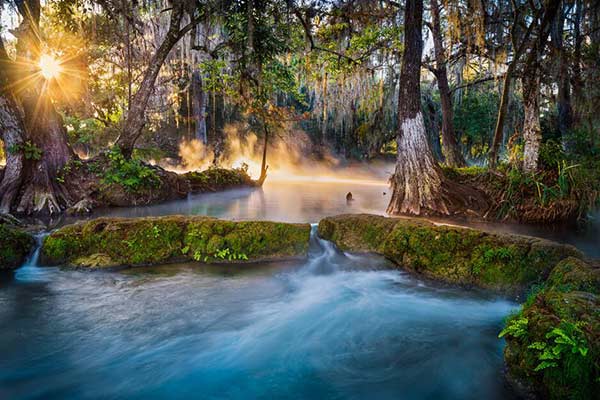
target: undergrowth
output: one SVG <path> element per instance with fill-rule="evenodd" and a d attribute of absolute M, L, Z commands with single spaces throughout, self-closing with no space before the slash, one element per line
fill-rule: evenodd
<path fill-rule="evenodd" d="M 128 191 L 134 191 L 143 188 L 157 187 L 160 183 L 160 179 L 155 170 L 136 158 L 126 159 L 121 152 L 120 147 L 114 146 L 106 153 L 108 163 L 105 170 L 101 172 L 102 176 L 102 183 L 109 185 L 112 184 L 119 184 Z"/>

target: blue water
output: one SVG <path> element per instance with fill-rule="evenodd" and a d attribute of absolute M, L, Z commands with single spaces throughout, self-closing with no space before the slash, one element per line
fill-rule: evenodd
<path fill-rule="evenodd" d="M 502 341 L 496 338 L 504 319 L 517 304 L 481 293 L 439 286 L 418 280 L 394 268 L 379 257 L 349 255 L 338 252 L 331 243 L 312 237 L 309 259 L 305 262 L 235 266 L 174 265 L 115 272 L 87 272 L 37 266 L 35 258 L 0 283 L 0 399 L 132 399 L 187 398 L 212 399 L 505 399 L 514 397 L 503 380 Z"/>

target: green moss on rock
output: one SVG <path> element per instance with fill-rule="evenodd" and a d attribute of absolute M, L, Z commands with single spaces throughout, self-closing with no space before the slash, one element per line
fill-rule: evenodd
<path fill-rule="evenodd" d="M 522 311 L 507 322 L 509 327 L 517 321 L 525 322 L 522 331 L 504 334 L 507 344 L 504 354 L 511 378 L 543 398 L 554 399 L 597 399 L 600 392 L 600 300 L 596 294 L 576 290 L 567 292 L 547 287 L 535 295 L 534 300 L 523 306 Z"/>
<path fill-rule="evenodd" d="M 157 264 L 189 260 L 209 262 L 228 261 L 254 261 L 275 258 L 292 258 L 307 255 L 310 228 L 309 224 L 289 224 L 264 221 L 256 222 L 233 222 L 204 217 L 169 216 L 148 218 L 101 218 L 64 227 L 46 237 L 43 244 L 41 258 L 43 263 L 51 265 L 63 264 L 73 266 L 98 268 L 116 266 Z"/>
<path fill-rule="evenodd" d="M 197 171 L 189 172 L 183 175 L 188 180 L 192 192 L 203 192 L 227 189 L 228 188 L 243 186 L 253 186 L 254 184 L 246 169 L 241 168 L 227 169 L 213 166 L 203 171 Z"/>
<path fill-rule="evenodd" d="M 18 267 L 22 264 L 33 247 L 34 241 L 31 235 L 17 228 L 7 224 L 0 224 L 0 270 L 7 269 L 13 269 Z"/>
<path fill-rule="evenodd" d="M 546 283 L 547 286 L 553 289 L 565 292 L 572 291 L 580 291 L 592 293 L 597 295 L 600 294 L 600 270 L 592 267 L 588 264 L 580 259 L 574 257 L 570 257 L 557 264 L 551 273 Z"/>
<path fill-rule="evenodd" d="M 264 221 L 250 221 L 236 222 L 211 219 L 205 219 L 192 222 L 188 225 L 184 241 L 185 247 L 193 258 L 203 260 L 234 259 L 260 259 L 292 257 L 299 254 L 306 254 L 308 250 L 308 242 L 310 235 L 310 226 L 306 224 L 302 225 Z"/>
<path fill-rule="evenodd" d="M 568 256 L 582 256 L 575 248 L 540 239 L 514 235 L 493 234 L 466 228 L 436 225 L 422 220 L 399 218 L 388 218 L 370 215 L 342 215 L 323 219 L 319 224 L 319 233 L 321 237 L 332 241 L 344 251 L 364 252 L 364 251 L 381 253 L 399 265 L 428 277 L 452 283 L 509 291 L 521 290 L 534 283 L 544 281 L 555 264 Z"/>
<path fill-rule="evenodd" d="M 505 359 L 512 382 L 541 398 L 558 399 L 600 399 L 600 271 L 582 260 L 582 254 L 573 247 L 531 237 L 493 234 L 465 228 L 441 226 L 415 219 L 391 219 L 378 216 L 360 215 L 344 215 L 323 219 L 319 225 L 319 233 L 323 238 L 331 240 L 345 251 L 376 252 L 384 255 L 399 265 L 430 278 L 458 284 L 465 284 L 511 292 L 531 288 L 532 292 L 519 313 L 510 318 L 500 336 L 506 338 Z"/>
<path fill-rule="evenodd" d="M 324 218 L 319 223 L 318 228 L 319 236 L 324 239 L 332 241 L 341 249 L 345 251 L 358 252 L 383 252 L 385 241 L 392 229 L 397 224 L 399 220 L 372 215 L 360 214 L 349 214 L 335 217 Z"/>

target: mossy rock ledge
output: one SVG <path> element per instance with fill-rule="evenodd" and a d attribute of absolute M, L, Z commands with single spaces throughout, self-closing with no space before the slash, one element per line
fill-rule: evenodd
<path fill-rule="evenodd" d="M 35 242 L 32 236 L 28 233 L 18 228 L 8 224 L 0 224 L 0 270 L 11 270 L 19 267 L 23 263 L 33 247 Z"/>
<path fill-rule="evenodd" d="M 310 224 L 294 224 L 264 221 L 228 221 L 206 217 L 184 216 L 136 218 L 100 218 L 63 227 L 46 237 L 42 246 L 41 259 L 42 265 L 62 265 L 72 267 L 103 268 L 110 267 L 160 264 L 187 261 L 197 261 L 206 263 L 239 262 L 251 262 L 275 260 L 287 260 L 303 258 L 307 256 L 310 233 Z"/>
<path fill-rule="evenodd" d="M 319 224 L 318 232 L 321 237 L 332 241 L 345 252 L 372 252 L 382 254 L 404 268 L 429 278 L 456 284 L 494 289 L 510 294 L 529 293 L 519 312 L 509 317 L 500 336 L 507 340 L 504 355 L 509 381 L 528 398 L 555 399 L 600 399 L 600 268 L 583 260 L 583 255 L 573 247 L 535 238 L 516 235 L 494 234 L 466 228 L 441 226 L 417 219 L 389 218 L 370 215 L 343 215 L 323 219 Z"/>

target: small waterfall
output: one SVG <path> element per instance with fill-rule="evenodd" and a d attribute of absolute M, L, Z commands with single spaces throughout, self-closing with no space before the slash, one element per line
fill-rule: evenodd
<path fill-rule="evenodd" d="M 48 235 L 48 232 L 42 232 L 44 233 L 39 233 L 34 236 L 35 242 L 35 246 L 34 250 L 22 266 L 21 268 L 28 267 L 37 267 L 41 250 L 42 243 L 44 238 Z"/>
<path fill-rule="evenodd" d="M 15 277 L 17 280 L 30 281 L 41 280 L 44 274 L 43 269 L 41 269 L 38 264 L 42 245 L 44 239 L 50 232 L 42 232 L 34 235 L 35 242 L 35 246 L 33 251 L 20 268 L 16 270 Z"/>
<path fill-rule="evenodd" d="M 306 271 L 312 274 L 329 274 L 338 271 L 346 258 L 345 254 L 338 249 L 336 247 L 332 242 L 322 239 L 318 236 L 316 223 L 311 224 L 311 229 L 309 247 L 309 254 L 307 266 L 305 268 Z"/>

